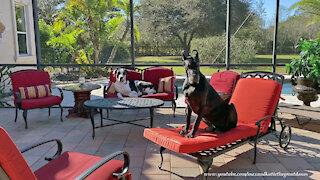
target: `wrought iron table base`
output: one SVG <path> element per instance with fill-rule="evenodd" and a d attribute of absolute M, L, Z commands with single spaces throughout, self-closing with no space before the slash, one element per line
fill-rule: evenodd
<path fill-rule="evenodd" d="M 150 118 L 144 118 L 131 120 L 127 121 L 123 121 L 115 119 L 110 119 L 109 116 L 109 109 L 107 109 L 107 118 L 103 118 L 103 111 L 104 110 L 100 109 L 100 126 L 95 126 L 94 120 L 95 108 L 90 108 L 90 117 L 93 130 L 92 135 L 93 140 L 95 136 L 95 130 L 96 128 L 100 128 L 104 127 L 111 126 L 119 124 L 124 124 L 124 123 L 133 125 L 148 128 L 152 128 L 153 126 L 154 113 L 154 109 L 152 106 L 150 109 L 149 107 L 150 117 Z M 145 120 L 149 120 L 150 119 L 150 126 L 146 126 L 134 123 L 133 122 Z M 109 120 L 111 121 L 115 121 L 116 123 L 109 124 L 105 125 L 103 125 L 103 119 Z"/>

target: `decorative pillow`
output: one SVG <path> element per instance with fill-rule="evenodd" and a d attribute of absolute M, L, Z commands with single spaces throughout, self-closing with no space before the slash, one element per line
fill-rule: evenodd
<path fill-rule="evenodd" d="M 158 88 L 158 92 L 174 92 L 175 78 L 174 76 L 168 76 L 170 77 L 160 78 L 159 81 Z"/>
<path fill-rule="evenodd" d="M 115 83 L 111 82 L 110 83 L 107 89 L 107 94 L 115 94 L 116 93 L 115 88 Z"/>
<path fill-rule="evenodd" d="M 27 87 L 19 87 L 19 90 L 21 95 L 21 99 L 31 99 L 40 98 L 44 97 L 51 96 L 51 92 L 48 84 L 44 84 L 46 85 L 33 86 Z"/>

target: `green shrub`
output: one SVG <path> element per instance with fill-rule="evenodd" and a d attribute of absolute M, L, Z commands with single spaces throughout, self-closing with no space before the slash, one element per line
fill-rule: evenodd
<path fill-rule="evenodd" d="M 200 61 L 203 63 L 224 63 L 225 61 L 225 49 L 221 54 L 220 52 L 225 46 L 225 36 L 212 36 L 214 37 L 209 37 L 198 39 L 194 39 L 191 44 L 191 50 L 195 49 L 198 50 L 199 54 Z M 230 60 L 232 64 L 241 63 L 250 63 L 254 58 L 256 53 L 256 49 L 255 48 L 256 42 L 252 40 L 243 40 L 236 38 L 232 38 L 231 42 L 230 55 Z M 219 53 L 220 53 L 220 54 L 218 58 L 213 62 L 213 60 L 217 57 Z"/>

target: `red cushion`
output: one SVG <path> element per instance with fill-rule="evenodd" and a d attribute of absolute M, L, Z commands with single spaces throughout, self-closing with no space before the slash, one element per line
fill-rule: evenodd
<path fill-rule="evenodd" d="M 58 96 L 56 96 L 52 95 L 47 97 L 35 99 L 22 99 L 21 108 L 24 109 L 32 109 L 34 108 L 45 107 L 53 105 L 60 104 L 61 102 L 61 98 Z M 17 100 L 14 101 L 14 102 L 16 106 Z"/>
<path fill-rule="evenodd" d="M 174 76 L 174 74 L 173 70 L 167 68 L 161 67 L 155 67 L 147 69 L 146 69 L 143 74 L 143 80 L 149 82 L 150 82 L 154 85 L 155 89 L 159 89 L 158 88 L 159 79 L 162 78 L 170 76 Z"/>
<path fill-rule="evenodd" d="M 48 72 L 42 71 L 30 70 L 32 71 L 19 71 L 12 74 L 11 77 L 12 85 L 14 93 L 15 92 L 19 92 L 19 87 L 26 87 L 33 86 L 49 84 L 49 89 L 51 89 L 51 83 L 50 78 Z"/>
<path fill-rule="evenodd" d="M 117 98 L 118 97 L 117 94 L 105 94 L 104 98 Z"/>
<path fill-rule="evenodd" d="M 103 159 L 102 157 L 93 156 L 75 152 L 66 152 L 61 155 L 36 171 L 35 172 L 36 177 L 40 180 L 72 180 L 74 179 L 86 170 L 99 161 Z M 120 172 L 124 162 L 117 160 L 111 160 L 91 174 L 86 180 L 90 180 L 90 179 L 94 180 L 99 179 L 103 180 L 108 179 L 108 180 L 115 179 L 111 174 L 115 172 Z M 128 174 L 129 178 L 132 175 Z"/>
<path fill-rule="evenodd" d="M 238 117 L 238 123 L 254 124 L 257 121 L 268 115 L 272 115 L 275 110 L 280 97 L 281 91 L 282 88 L 280 84 L 275 81 L 266 79 L 254 78 L 247 78 L 245 79 L 241 79 L 239 80 L 231 98 L 229 102 L 234 104 L 237 111 Z M 269 125 L 270 119 L 262 124 L 261 128 L 262 132 L 266 132 Z"/>
<path fill-rule="evenodd" d="M 230 130 L 224 133 L 218 134 L 211 132 L 206 132 L 204 128 L 208 126 L 203 122 L 201 122 L 198 130 L 194 138 L 186 138 L 179 134 L 183 127 L 167 129 L 159 128 L 148 128 L 144 130 L 144 137 L 150 140 L 159 145 L 176 152 L 183 153 L 191 153 L 221 146 L 235 141 L 241 139 L 248 137 L 255 136 L 257 132 L 257 128 L 258 127 L 246 124 L 238 123 L 237 127 Z"/>
<path fill-rule="evenodd" d="M 36 178 L 25 160 L 15 144 L 5 130 L 1 127 L 0 128 L 0 165 L 2 168 L 6 173 L 12 180 L 17 179 L 32 180 L 36 180 Z"/>
<path fill-rule="evenodd" d="M 216 91 L 221 92 L 227 94 L 232 94 L 236 84 L 240 77 L 240 74 L 237 73 L 232 71 L 222 71 L 224 72 L 220 72 L 212 74 L 210 82 L 211 85 Z"/>
<path fill-rule="evenodd" d="M 127 80 L 142 80 L 142 74 L 139 72 L 132 70 L 128 70 L 128 73 L 126 77 Z M 116 75 L 114 73 L 115 70 L 111 70 L 110 73 L 110 82 L 115 82 L 116 80 Z"/>
<path fill-rule="evenodd" d="M 142 98 L 153 98 L 163 100 L 170 100 L 174 99 L 174 93 L 157 93 L 155 94 L 147 95 L 143 95 Z"/>

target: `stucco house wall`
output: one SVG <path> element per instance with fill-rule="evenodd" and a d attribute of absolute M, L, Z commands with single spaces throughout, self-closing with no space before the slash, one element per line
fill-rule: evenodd
<path fill-rule="evenodd" d="M 1 0 L 0 5 L 0 22 L 4 25 L 5 29 L 3 34 L 2 32 L 2 38 L 0 38 L 0 64 L 36 64 L 36 51 L 34 30 L 32 0 Z M 25 12 L 25 26 L 27 35 L 27 39 L 26 43 L 28 48 L 28 53 L 23 55 L 19 55 L 18 45 L 17 28 L 15 9 L 16 4 L 24 6 Z"/>

